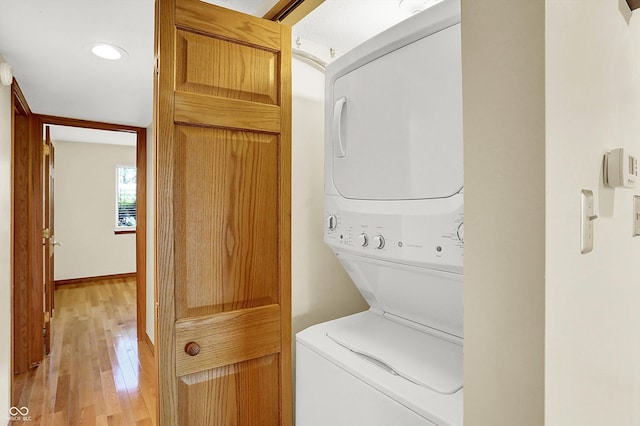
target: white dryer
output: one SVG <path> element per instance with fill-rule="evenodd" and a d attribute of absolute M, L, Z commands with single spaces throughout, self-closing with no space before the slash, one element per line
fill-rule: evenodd
<path fill-rule="evenodd" d="M 368 311 L 310 327 L 297 334 L 296 426 L 419 425 L 462 425 L 463 408 L 463 159 L 460 24 L 459 0 L 446 0 L 398 24 L 336 60 L 326 70 L 325 214 L 327 219 L 324 237 L 369 304 Z"/>

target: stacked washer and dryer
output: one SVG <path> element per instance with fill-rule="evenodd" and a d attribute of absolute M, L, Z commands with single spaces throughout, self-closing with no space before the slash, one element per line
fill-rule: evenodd
<path fill-rule="evenodd" d="M 297 334 L 296 426 L 357 426 L 462 425 L 463 410 L 463 156 L 460 15 L 459 0 L 446 0 L 396 25 L 334 61 L 326 70 L 325 149 L 325 241 L 332 249 L 370 306 L 368 311 L 313 326 Z"/>

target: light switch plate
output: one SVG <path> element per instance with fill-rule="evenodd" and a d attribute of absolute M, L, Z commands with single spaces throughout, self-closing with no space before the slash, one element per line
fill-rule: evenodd
<path fill-rule="evenodd" d="M 636 195 L 635 197 L 634 195 L 634 208 L 633 212 L 634 216 L 634 229 L 633 236 L 640 236 L 640 196 Z"/>
<path fill-rule="evenodd" d="M 593 232 L 593 222 L 596 217 L 594 214 L 594 199 L 592 191 L 583 189 L 581 195 L 581 253 L 584 254 L 591 252 L 593 249 L 593 243 L 594 239 Z"/>

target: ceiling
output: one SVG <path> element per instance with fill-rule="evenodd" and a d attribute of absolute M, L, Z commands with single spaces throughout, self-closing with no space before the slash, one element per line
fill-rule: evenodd
<path fill-rule="evenodd" d="M 0 53 L 11 66 L 31 108 L 34 113 L 145 127 L 151 123 L 152 112 L 154 0 L 0 0 Z M 410 15 L 407 3 L 425 3 L 430 0 L 403 0 L 399 7 L 399 0 L 327 0 L 293 29 L 294 40 L 298 37 L 343 53 L 377 33 Z M 278 0 L 206 0 L 207 2 L 262 17 Z M 97 41 L 116 44 L 129 54 L 116 62 L 95 57 L 90 50 Z"/>
<path fill-rule="evenodd" d="M 151 122 L 152 106 L 154 0 L 111 0 L 107 1 L 67 0 L 0 0 L 0 53 L 11 66 L 31 109 L 36 113 L 146 127 Z M 108 42 L 121 47 L 129 53 L 122 60 L 112 61 L 98 58 L 89 51 L 95 42 Z"/>
<path fill-rule="evenodd" d="M 401 4 L 400 0 L 326 0 L 320 5 L 313 12 L 293 27 L 292 34 L 294 41 L 297 37 L 336 50 L 336 57 L 352 49 L 377 34 L 410 16 L 414 9 L 426 7 L 430 3 L 434 3 L 434 0 L 404 0 Z"/>

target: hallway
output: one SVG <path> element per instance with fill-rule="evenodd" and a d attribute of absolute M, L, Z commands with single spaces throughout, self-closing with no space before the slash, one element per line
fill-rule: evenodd
<path fill-rule="evenodd" d="M 52 324 L 52 351 L 39 367 L 27 373 L 16 376 L 14 394 L 18 402 L 17 407 L 28 407 L 32 422 L 13 422 L 12 424 L 67 425 L 155 425 L 156 405 L 156 388 L 154 357 L 147 344 L 136 340 L 136 282 L 134 278 L 73 285 L 67 285 L 55 290 L 55 317 Z"/>

